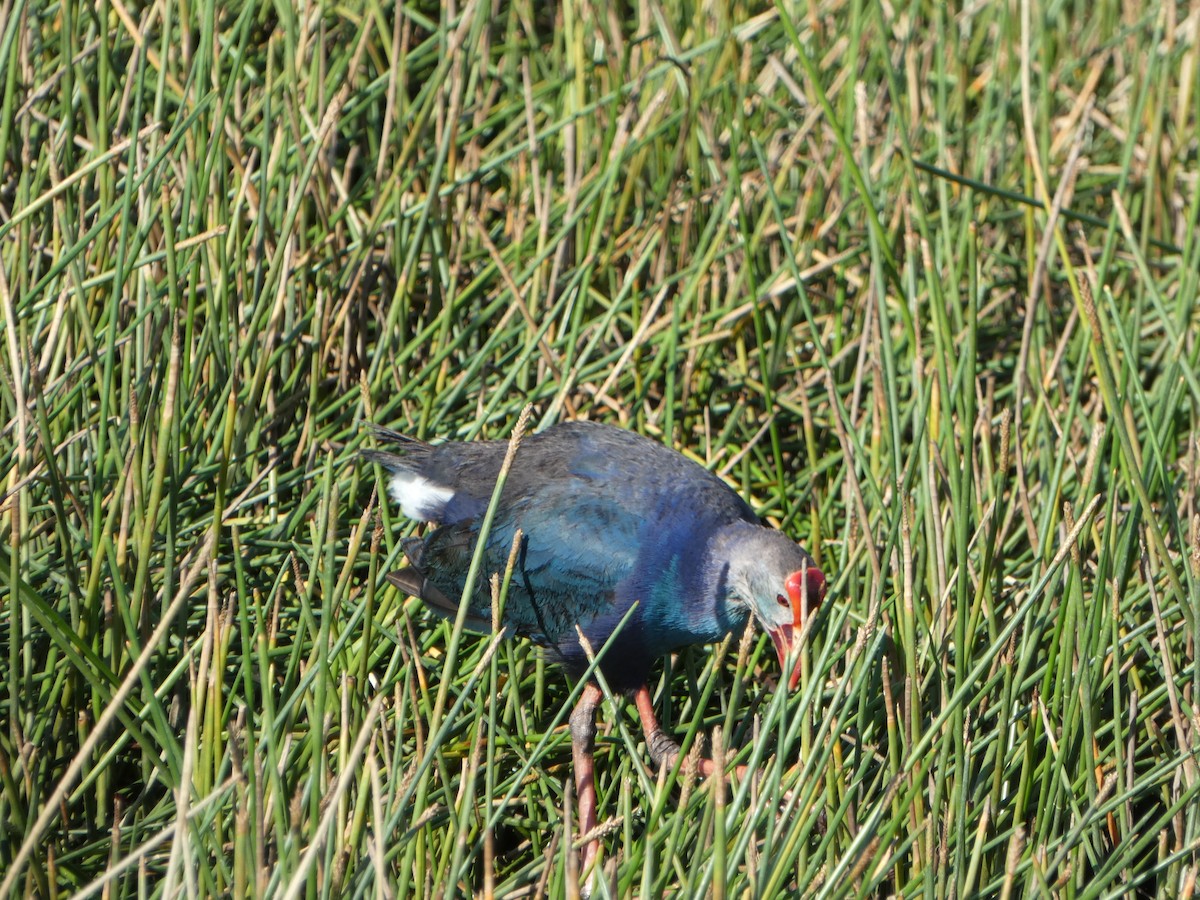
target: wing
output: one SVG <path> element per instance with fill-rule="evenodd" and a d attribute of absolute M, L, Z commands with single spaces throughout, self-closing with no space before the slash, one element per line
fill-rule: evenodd
<path fill-rule="evenodd" d="M 642 522 L 626 515 L 604 497 L 563 490 L 560 483 L 557 490 L 550 487 L 510 504 L 504 504 L 494 520 L 488 538 L 481 576 L 477 581 L 469 607 L 469 618 L 478 630 L 491 630 L 491 573 L 504 573 L 518 530 L 521 536 L 504 612 L 504 623 L 515 631 L 546 644 L 573 636 L 576 623 L 585 623 L 613 607 L 622 586 L 637 569 Z M 456 614 L 479 533 L 478 519 L 439 527 L 423 539 L 418 546 L 405 548 L 414 573 L 400 587 L 424 599 L 435 611 L 451 617 Z"/>

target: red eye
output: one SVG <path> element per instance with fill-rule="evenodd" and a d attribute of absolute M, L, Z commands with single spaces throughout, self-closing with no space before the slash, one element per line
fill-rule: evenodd
<path fill-rule="evenodd" d="M 778 604 L 785 609 L 790 607 L 788 600 L 782 595 L 777 595 L 776 599 Z"/>

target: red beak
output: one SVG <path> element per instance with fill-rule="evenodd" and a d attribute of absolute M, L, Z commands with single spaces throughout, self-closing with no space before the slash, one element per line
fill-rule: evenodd
<path fill-rule="evenodd" d="M 796 631 L 792 625 L 783 625 L 779 628 L 768 632 L 774 644 L 780 663 L 781 670 L 787 672 L 787 660 L 795 644 Z M 788 680 L 788 690 L 794 690 L 798 684 L 800 674 L 801 660 L 797 654 L 794 665 Z"/>
<path fill-rule="evenodd" d="M 769 631 L 780 661 L 781 670 L 787 672 L 787 660 L 798 645 L 803 622 L 809 610 L 815 608 L 824 598 L 826 590 L 826 581 L 822 572 L 814 566 L 793 574 L 787 579 L 786 588 L 793 614 L 793 622 Z M 800 681 L 801 657 L 797 654 L 788 679 L 788 690 L 794 690 Z"/>

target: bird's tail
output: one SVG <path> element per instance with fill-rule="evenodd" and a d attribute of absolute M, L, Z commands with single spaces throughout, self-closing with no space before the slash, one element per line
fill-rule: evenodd
<path fill-rule="evenodd" d="M 386 579 L 408 595 L 417 597 L 435 614 L 452 622 L 456 619 L 459 609 L 459 600 L 449 596 L 429 579 L 421 566 L 424 544 L 421 538 L 409 538 L 402 542 L 403 549 L 411 564 L 407 567 L 388 573 Z M 468 611 L 464 626 L 469 631 L 485 634 L 492 632 L 490 620 Z"/>
<path fill-rule="evenodd" d="M 429 444 L 404 434 L 373 423 L 367 423 L 367 426 L 380 443 L 395 446 L 395 451 L 376 449 L 362 449 L 359 454 L 367 460 L 377 463 L 390 471 L 415 471 L 419 469 L 421 458 L 432 448 Z"/>

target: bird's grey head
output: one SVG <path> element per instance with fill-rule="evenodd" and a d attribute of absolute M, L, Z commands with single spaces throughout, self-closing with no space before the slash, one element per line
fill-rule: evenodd
<path fill-rule="evenodd" d="M 772 639 L 783 669 L 787 671 L 787 661 L 799 639 L 803 623 L 825 596 L 826 580 L 811 555 L 781 532 L 757 526 L 745 529 L 740 529 L 728 548 L 728 591 L 731 602 L 745 604 Z M 789 674 L 789 689 L 795 688 L 799 678 L 799 661 L 797 657 Z"/>

